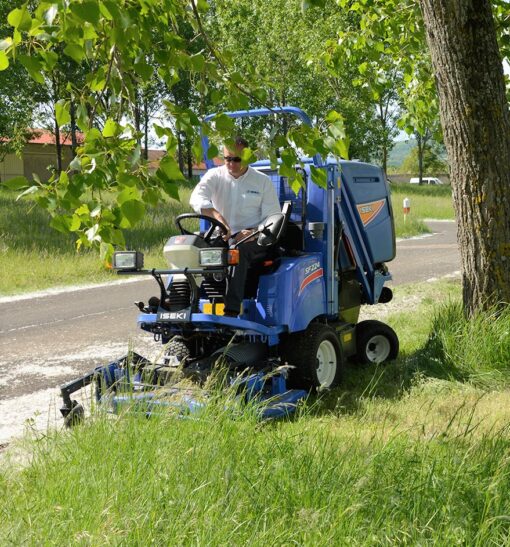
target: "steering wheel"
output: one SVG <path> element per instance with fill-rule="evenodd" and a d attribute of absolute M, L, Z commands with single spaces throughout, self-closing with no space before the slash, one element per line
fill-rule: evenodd
<path fill-rule="evenodd" d="M 186 213 L 182 214 L 175 218 L 175 223 L 178 228 L 183 235 L 198 235 L 193 233 L 183 227 L 181 223 L 182 220 L 191 218 L 208 221 L 211 225 L 204 235 L 199 235 L 206 243 L 209 243 L 211 239 L 213 232 L 217 227 L 220 231 L 222 236 L 227 234 L 228 230 L 226 226 L 221 222 L 214 218 L 205 215 L 192 213 Z"/>

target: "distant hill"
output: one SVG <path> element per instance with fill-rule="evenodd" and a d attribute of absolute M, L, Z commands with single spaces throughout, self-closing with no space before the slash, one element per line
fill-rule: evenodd
<path fill-rule="evenodd" d="M 388 167 L 399 167 L 403 161 L 410 152 L 416 145 L 416 140 L 412 138 L 404 141 L 397 141 L 389 155 L 388 162 Z"/>

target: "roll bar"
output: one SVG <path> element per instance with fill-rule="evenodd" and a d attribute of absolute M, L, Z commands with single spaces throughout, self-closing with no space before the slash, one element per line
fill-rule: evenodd
<path fill-rule="evenodd" d="M 231 118 L 238 118 L 262 116 L 274 114 L 292 114 L 299 118 L 307 125 L 311 127 L 312 125 L 311 121 L 307 114 L 298 107 L 286 106 L 285 107 L 265 108 L 227 112 L 223 113 Z M 209 140 L 207 136 L 202 134 L 201 139 L 204 154 L 203 156 L 207 170 L 215 166 L 213 160 L 207 158 L 207 154 L 209 146 Z M 315 154 L 313 157 L 313 162 L 316 167 L 320 166 L 321 162 L 321 158 L 319 154 Z M 216 113 L 206 116 L 205 120 L 206 122 L 212 119 L 216 114 Z"/>

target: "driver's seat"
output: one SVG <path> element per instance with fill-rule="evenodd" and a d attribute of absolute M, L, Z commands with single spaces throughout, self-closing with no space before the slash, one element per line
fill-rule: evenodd
<path fill-rule="evenodd" d="M 278 244 L 284 235 L 292 212 L 292 202 L 288 201 L 283 203 L 281 212 L 284 218 L 275 242 L 271 247 L 269 255 L 265 258 L 263 260 L 252 263 L 248 271 L 244 293 L 245 298 L 255 297 L 257 293 L 259 277 L 265 273 L 268 273 L 274 265 L 276 260 L 283 254 L 283 250 Z"/>

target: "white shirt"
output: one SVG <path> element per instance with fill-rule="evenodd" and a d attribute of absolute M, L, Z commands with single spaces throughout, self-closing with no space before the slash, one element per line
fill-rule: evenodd
<path fill-rule="evenodd" d="M 208 170 L 193 191 L 190 198 L 190 206 L 199 214 L 202 209 L 214 208 L 221 213 L 228 223 L 233 234 L 244 229 L 256 227 L 269 215 L 281 212 L 280 206 L 274 186 L 268 176 L 250 167 L 246 172 L 237 179 L 230 175 L 225 165 Z"/>

